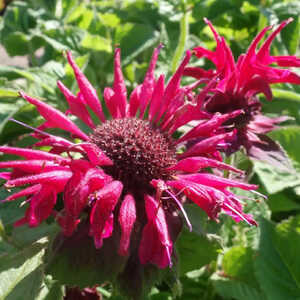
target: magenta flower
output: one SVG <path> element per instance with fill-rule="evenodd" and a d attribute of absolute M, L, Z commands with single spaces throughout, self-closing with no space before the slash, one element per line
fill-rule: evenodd
<path fill-rule="evenodd" d="M 207 94 L 206 89 L 196 97 L 192 91 L 198 83 L 190 86 L 180 87 L 181 78 L 191 56 L 191 51 L 187 53 L 182 63 L 166 85 L 162 74 L 157 80 L 153 74 L 159 52 L 158 48 L 155 50 L 143 83 L 135 88 L 128 101 L 126 89 L 120 65 L 120 49 L 115 50 L 114 79 L 113 87 L 104 89 L 104 101 L 111 115 L 110 119 L 106 118 L 95 90 L 73 60 L 71 53 L 66 55 L 73 70 L 79 87 L 78 95 L 74 95 L 59 81 L 58 86 L 69 104 L 68 114 L 72 114 L 90 127 L 90 133 L 85 133 L 64 114 L 46 103 L 31 97 L 22 92 L 21 96 L 35 106 L 45 121 L 34 133 L 38 141 L 30 148 L 26 149 L 4 146 L 0 147 L 2 153 L 17 155 L 26 159 L 4 162 L 0 162 L 0 168 L 12 168 L 11 172 L 2 173 L 1 177 L 7 180 L 5 187 L 10 188 L 25 186 L 22 190 L 8 196 L 7 202 L 24 196 L 28 206 L 24 217 L 16 222 L 16 226 L 27 224 L 31 227 L 37 226 L 51 215 L 55 217 L 66 237 L 76 233 L 80 223 L 87 223 L 96 248 L 101 248 L 108 237 L 117 240 L 119 256 L 127 257 L 138 254 L 141 265 L 153 264 L 160 268 L 171 267 L 174 254 L 173 246 L 181 227 L 181 215 L 185 220 L 190 228 L 191 226 L 182 205 L 186 197 L 201 207 L 211 219 L 217 220 L 221 210 L 238 222 L 244 220 L 251 224 L 256 224 L 251 215 L 244 213 L 238 198 L 228 188 L 235 187 L 251 191 L 257 186 L 219 177 L 203 170 L 208 167 L 241 173 L 241 171 L 223 163 L 218 149 L 225 145 L 235 136 L 235 132 L 226 133 L 221 125 L 228 120 L 239 115 L 241 111 L 213 115 L 201 111 L 200 107 Z M 173 138 L 173 132 L 193 120 L 199 120 L 198 125 L 177 139 Z M 59 128 L 70 133 L 70 140 L 49 134 L 44 130 L 49 128 Z M 63 209 L 57 209 L 56 203 L 59 195 L 62 195 Z M 91 110 L 99 119 L 99 124 L 95 124 L 90 115 Z M 50 152 L 38 150 L 40 146 L 49 146 Z"/>
<path fill-rule="evenodd" d="M 205 19 L 213 34 L 217 44 L 215 51 L 211 51 L 201 47 L 196 47 L 194 50 L 195 55 L 200 58 L 204 57 L 215 63 L 216 69 L 212 70 L 206 70 L 196 67 L 189 67 L 185 68 L 185 74 L 206 81 L 212 81 L 210 95 L 203 103 L 202 110 L 213 113 L 219 112 L 225 114 L 241 109 L 244 113 L 223 123 L 229 127 L 228 131 L 232 128 L 237 129 L 236 137 L 232 141 L 231 146 L 226 151 L 230 153 L 237 151 L 243 145 L 250 156 L 257 158 L 266 160 L 276 164 L 278 160 L 284 159 L 284 155 L 279 146 L 269 138 L 265 134 L 276 128 L 276 124 L 288 119 L 287 117 L 272 118 L 262 115 L 261 110 L 261 104 L 256 95 L 260 93 L 264 94 L 268 100 L 272 100 L 272 93 L 270 85 L 276 83 L 283 83 L 300 84 L 300 77 L 296 74 L 284 67 L 300 67 L 300 59 L 294 56 L 271 56 L 270 51 L 271 43 L 284 27 L 293 20 L 290 18 L 282 23 L 265 41 L 259 49 L 257 49 L 259 43 L 271 26 L 264 28 L 256 37 L 251 44 L 246 53 L 241 55 L 235 62 L 231 51 L 223 37 L 219 36 L 210 21 Z M 277 68 L 273 65 L 276 65 L 283 68 Z"/>

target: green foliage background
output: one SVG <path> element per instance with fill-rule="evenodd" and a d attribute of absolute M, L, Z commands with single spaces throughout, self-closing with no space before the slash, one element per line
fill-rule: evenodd
<path fill-rule="evenodd" d="M 30 64 L 26 69 L 4 65 L 0 66 L 0 144 L 23 146 L 31 142 L 27 129 L 8 120 L 13 117 L 35 127 L 43 121 L 34 108 L 18 97 L 18 90 L 24 90 L 31 95 L 43 99 L 64 111 L 68 106 L 55 85 L 59 78 L 75 93 L 76 87 L 71 69 L 66 63 L 63 51 L 71 50 L 80 66 L 100 94 L 104 87 L 112 83 L 113 48 L 117 45 L 122 48 L 122 60 L 127 86 L 131 90 L 141 82 L 154 47 L 161 42 L 165 45 L 159 57 L 157 73 L 164 72 L 170 74 L 177 66 L 185 50 L 200 45 L 213 49 L 215 45 L 212 35 L 203 21 L 204 16 L 211 20 L 221 35 L 225 36 L 236 57 L 245 51 L 256 34 L 267 24 L 276 24 L 291 16 L 294 20 L 273 43 L 272 52 L 277 55 L 299 55 L 300 19 L 300 1 L 253 0 L 249 1 L 233 0 L 107 0 L 100 1 L 56 0 L 11 1 L 0 21 L 0 41 L 10 56 L 28 55 Z M 231 161 L 247 172 L 249 180 L 260 185 L 260 192 L 269 196 L 267 201 L 247 201 L 246 211 L 254 214 L 259 223 L 259 228 L 251 228 L 246 224 L 237 224 L 228 217 L 222 216 L 219 224 L 209 221 L 200 209 L 192 205 L 186 207 L 194 228 L 193 234 L 185 230 L 178 241 L 177 248 L 181 261 L 179 267 L 180 281 L 164 282 L 152 289 L 149 296 L 151 300 L 168 299 L 215 300 L 226 299 L 249 300 L 300 300 L 300 139 L 300 86 L 276 85 L 273 90 L 274 100 L 269 104 L 262 98 L 265 113 L 271 115 L 288 115 L 294 118 L 269 135 L 282 144 L 290 160 L 290 170 L 284 172 L 262 162 L 250 160 L 240 151 Z M 51 221 L 35 229 L 13 228 L 12 223 L 23 215 L 24 208 L 17 202 L 0 204 L 0 299 L 23 299 L 54 300 L 63 298 L 63 287 L 49 275 L 45 274 L 43 258 L 47 244 L 58 229 Z M 100 284 L 99 289 L 105 299 L 122 299 L 108 283 Z M 8 192 L 1 188 L 0 198 L 4 199 Z M 1 155 L 0 160 L 5 160 L 7 156 Z"/>

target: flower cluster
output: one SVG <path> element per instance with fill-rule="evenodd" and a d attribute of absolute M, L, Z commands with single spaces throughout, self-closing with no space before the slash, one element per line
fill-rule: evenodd
<path fill-rule="evenodd" d="M 127 92 L 120 65 L 120 49 L 115 49 L 114 68 L 114 83 L 112 88 L 105 88 L 103 95 L 110 117 L 105 115 L 100 101 L 95 90 L 75 62 L 70 52 L 66 55 L 73 70 L 80 91 L 75 95 L 59 80 L 58 86 L 69 105 L 68 111 L 64 114 L 46 103 L 21 92 L 20 96 L 36 107 L 45 122 L 34 131 L 34 136 L 38 141 L 30 148 L 19 148 L 7 146 L 0 147 L 2 153 L 20 156 L 26 159 L 0 162 L 0 168 L 12 168 L 12 172 L 2 172 L 1 177 L 7 180 L 5 184 L 6 188 L 25 187 L 8 197 L 5 201 L 11 201 L 26 196 L 27 209 L 25 216 L 14 224 L 18 226 L 26 224 L 32 227 L 37 226 L 50 216 L 54 216 L 66 237 L 75 234 L 79 224 L 88 223 L 90 236 L 94 239 L 95 248 L 101 248 L 105 239 L 114 238 L 118 240 L 118 254 L 126 258 L 137 253 L 141 265 L 153 264 L 160 268 L 171 267 L 174 254 L 173 246 L 181 227 L 181 220 L 185 220 L 191 230 L 191 225 L 183 207 L 184 201 L 192 201 L 202 208 L 211 219 L 217 220 L 220 212 L 224 212 L 238 222 L 244 220 L 250 224 L 256 224 L 251 215 L 245 214 L 237 196 L 228 189 L 232 187 L 248 190 L 257 189 L 254 185 L 218 176 L 206 170 L 208 168 L 225 170 L 238 173 L 242 172 L 222 162 L 219 150 L 235 138 L 236 132 L 226 132 L 226 126 L 221 125 L 241 114 L 242 110 L 236 110 L 221 114 L 202 111 L 203 103 L 208 96 L 209 86 L 198 94 L 193 93 L 199 82 L 188 86 L 181 86 L 181 79 L 191 58 L 192 52 L 188 51 L 179 68 L 165 85 L 164 74 L 155 79 L 154 70 L 160 50 L 159 46 L 154 52 L 143 83 L 137 86 L 131 94 L 128 101 Z M 66 114 L 73 114 L 90 128 L 89 134 L 84 132 L 68 118 Z M 176 139 L 173 135 L 178 129 L 192 121 L 197 121 L 197 125 Z M 48 133 L 45 129 L 58 128 L 70 134 L 70 140 Z M 95 125 L 91 112 L 98 117 L 99 122 Z M 48 146 L 49 151 L 39 150 L 43 146 Z M 174 222 L 179 225 L 175 231 L 173 227 Z"/>
<path fill-rule="evenodd" d="M 282 22 L 275 31 L 271 33 L 258 50 L 258 45 L 271 27 L 271 26 L 264 28 L 255 38 L 252 42 L 246 53 L 241 55 L 235 63 L 233 55 L 225 40 L 216 31 L 210 21 L 205 19 L 213 34 L 216 41 L 216 51 L 211 51 L 201 47 L 195 47 L 194 52 L 198 58 L 204 57 L 215 64 L 216 69 L 211 70 L 207 70 L 197 67 L 187 67 L 185 70 L 185 75 L 193 77 L 211 82 L 211 95 L 205 99 L 201 108 L 205 111 L 213 113 L 219 112 L 224 114 L 236 111 L 241 109 L 244 113 L 227 121 L 228 130 L 237 130 L 237 134 L 231 143 L 231 147 L 228 147 L 227 153 L 232 153 L 238 150 L 242 146 L 246 149 L 248 155 L 258 159 L 262 159 L 276 165 L 280 161 L 284 160 L 284 154 L 278 145 L 268 137 L 265 134 L 275 129 L 277 124 L 288 119 L 284 116 L 273 118 L 267 117 L 261 113 L 261 104 L 256 94 L 263 93 L 268 101 L 272 99 L 271 84 L 282 83 L 300 84 L 300 77 L 295 73 L 286 68 L 276 68 L 275 65 L 282 67 L 300 67 L 300 59 L 295 56 L 272 56 L 270 53 L 270 47 L 272 42 L 282 29 L 294 19 L 290 18 Z"/>

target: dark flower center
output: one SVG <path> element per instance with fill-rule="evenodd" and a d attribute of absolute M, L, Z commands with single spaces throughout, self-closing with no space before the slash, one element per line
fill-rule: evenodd
<path fill-rule="evenodd" d="M 149 182 L 153 179 L 168 179 L 172 175 L 171 171 L 165 169 L 177 163 L 176 157 L 175 148 L 172 144 L 172 139 L 161 132 L 160 128 L 155 128 L 150 122 L 134 118 L 124 118 L 111 120 L 104 123 L 96 128 L 91 136 L 91 140 L 114 162 L 113 166 L 104 167 L 105 172 L 123 183 L 125 192 L 136 192 L 137 189 L 146 191 L 151 188 Z"/>

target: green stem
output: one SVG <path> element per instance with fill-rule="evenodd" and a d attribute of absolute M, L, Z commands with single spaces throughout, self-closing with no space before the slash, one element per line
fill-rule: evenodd
<path fill-rule="evenodd" d="M 180 34 L 178 44 L 175 51 L 172 61 L 171 66 L 171 70 L 173 74 L 176 70 L 182 57 L 186 47 L 187 39 L 188 41 L 189 29 L 189 22 L 188 22 L 191 11 L 185 11 L 181 20 L 180 21 Z"/>

